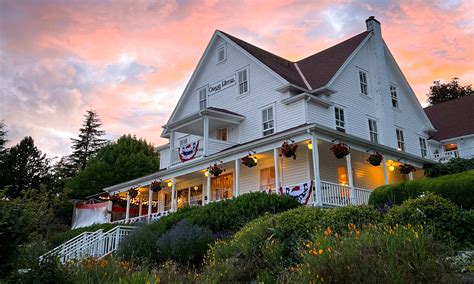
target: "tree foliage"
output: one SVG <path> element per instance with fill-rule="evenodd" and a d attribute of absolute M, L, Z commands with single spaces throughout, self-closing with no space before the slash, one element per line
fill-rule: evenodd
<path fill-rule="evenodd" d="M 6 196 L 10 198 L 19 197 L 25 189 L 39 189 L 41 184 L 50 182 L 49 177 L 50 162 L 42 152 L 36 147 L 32 138 L 27 136 L 16 145 L 10 148 L 4 156 L 2 166 L 2 175 L 0 178 L 0 188 L 7 187 Z"/>
<path fill-rule="evenodd" d="M 102 124 L 96 111 L 88 110 L 85 116 L 85 119 L 83 125 L 80 129 L 80 133 L 78 139 L 74 138 L 71 138 L 72 142 L 72 146 L 73 152 L 70 157 L 74 165 L 77 170 L 83 170 L 86 166 L 87 161 L 106 143 L 106 139 L 99 138 L 105 135 L 105 131 L 99 129 Z"/>
<path fill-rule="evenodd" d="M 5 123 L 2 121 L 0 121 L 0 158 L 5 151 L 5 146 L 8 141 L 7 138 L 7 131 Z"/>
<path fill-rule="evenodd" d="M 124 135 L 118 139 L 116 143 L 111 143 L 101 148 L 94 157 L 89 160 L 84 170 L 78 172 L 76 176 L 66 183 L 66 186 L 72 189 L 71 197 L 76 198 L 83 198 L 101 192 L 103 188 L 145 175 L 153 172 L 159 170 L 159 156 L 154 149 L 152 145 L 148 144 L 145 140 L 139 139 L 130 135 Z"/>
<path fill-rule="evenodd" d="M 459 78 L 455 77 L 448 83 L 442 83 L 438 80 L 433 82 L 433 84 L 430 88 L 429 94 L 427 94 L 428 98 L 428 102 L 433 105 L 467 96 L 470 96 L 474 94 L 474 90 L 473 90 L 471 85 L 464 86 L 460 86 L 458 82 Z"/>

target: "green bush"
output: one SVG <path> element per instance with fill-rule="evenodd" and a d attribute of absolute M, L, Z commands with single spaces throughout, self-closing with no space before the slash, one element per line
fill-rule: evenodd
<path fill-rule="evenodd" d="M 158 221 L 152 224 L 144 226 L 128 237 L 127 241 L 123 242 L 119 249 L 118 254 L 125 259 L 144 261 L 150 263 L 159 263 L 168 260 L 159 254 L 158 255 L 159 247 L 158 241 L 162 235 L 170 229 L 181 220 L 185 219 L 192 224 L 208 228 L 216 235 L 228 235 L 238 230 L 248 222 L 266 213 L 274 214 L 285 211 L 299 206 L 298 202 L 292 198 L 288 197 L 257 192 L 242 195 L 236 198 L 216 202 L 200 207 L 193 207 L 180 209 L 176 212 L 162 218 Z"/>
<path fill-rule="evenodd" d="M 379 207 L 383 207 L 385 204 L 390 203 L 399 205 L 409 198 L 415 198 L 426 192 L 432 192 L 441 196 L 442 197 L 447 199 L 464 209 L 474 209 L 474 170 L 473 170 L 455 174 L 442 176 L 440 177 L 420 180 L 408 181 L 396 184 L 384 186 L 375 189 L 370 196 L 369 204 Z"/>
<path fill-rule="evenodd" d="M 194 263 L 198 263 L 201 261 L 207 250 L 209 245 L 213 239 L 213 234 L 211 230 L 200 226 L 191 224 L 184 218 L 173 227 L 162 235 L 162 236 L 159 240 L 159 252 L 163 257 L 185 264 Z"/>
<path fill-rule="evenodd" d="M 329 230 L 315 232 L 313 237 L 300 248 L 299 253 L 302 257 L 301 263 L 287 268 L 284 274 L 279 280 L 286 283 L 399 283 L 441 283 L 455 281 L 451 267 L 446 263 L 445 256 L 448 250 L 443 246 L 433 241 L 430 235 L 420 227 L 407 226 L 387 227 L 378 227 L 372 226 L 362 229 L 352 226 L 349 231 L 337 236 Z"/>
<path fill-rule="evenodd" d="M 397 224 L 401 224 L 422 225 L 432 230 L 434 237 L 440 240 L 447 240 L 452 239 L 461 242 L 469 241 L 470 235 L 471 227 L 466 227 L 472 220 L 472 214 L 464 213 L 453 203 L 443 198 L 432 193 L 427 193 L 418 198 L 405 201 L 402 205 L 393 207 L 385 217 L 385 223 L 393 226 Z"/>
<path fill-rule="evenodd" d="M 67 241 L 79 235 L 84 232 L 93 232 L 103 228 L 104 232 L 105 232 L 121 224 L 113 224 L 107 223 L 105 224 L 96 224 L 86 227 L 81 228 L 73 229 L 53 235 L 49 238 L 49 241 L 52 248 L 58 246 Z"/>
<path fill-rule="evenodd" d="M 424 166 L 424 175 L 431 178 L 445 175 L 458 173 L 470 170 L 474 170 L 474 158 L 470 159 L 454 158 L 456 159 L 452 159 L 447 163 L 440 163 L 428 164 Z"/>
<path fill-rule="evenodd" d="M 347 225 L 352 223 L 361 224 L 376 224 L 382 220 L 381 214 L 370 206 L 352 206 L 332 209 L 308 208 L 303 207 L 291 210 L 274 216 L 268 215 L 262 217 L 251 222 L 229 239 L 216 242 L 210 249 L 206 258 L 204 276 L 207 281 L 214 282 L 266 280 L 272 282 L 269 278 L 274 277 L 290 266 L 298 262 L 299 256 L 297 252 L 302 240 L 306 240 L 316 231 L 330 226 L 341 232 L 347 229 Z"/>

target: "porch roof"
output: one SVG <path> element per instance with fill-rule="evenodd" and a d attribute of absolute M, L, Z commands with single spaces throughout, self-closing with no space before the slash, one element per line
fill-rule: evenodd
<path fill-rule="evenodd" d="M 396 157 L 400 159 L 404 159 L 419 164 L 432 163 L 432 161 L 409 153 L 399 151 L 393 148 L 384 145 L 376 144 L 368 140 L 344 133 L 338 131 L 318 124 L 302 124 L 302 125 L 245 143 L 236 145 L 214 154 L 195 161 L 192 160 L 180 166 L 162 170 L 149 175 L 109 187 L 102 189 L 107 192 L 119 192 L 127 190 L 133 186 L 141 185 L 141 186 L 149 184 L 153 181 L 167 176 L 171 176 L 176 172 L 194 167 L 200 164 L 208 164 L 218 160 L 228 162 L 226 157 L 251 150 L 256 147 L 277 142 L 290 137 L 305 134 L 316 133 L 319 140 L 330 142 L 336 139 L 348 143 L 356 145 L 362 149 L 378 151 L 386 155 Z"/>

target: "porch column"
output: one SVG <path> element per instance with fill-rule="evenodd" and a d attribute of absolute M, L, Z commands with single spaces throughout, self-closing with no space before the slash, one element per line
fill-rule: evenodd
<path fill-rule="evenodd" d="M 169 165 L 170 167 L 173 163 L 173 154 L 175 146 L 175 131 L 173 130 L 172 129 L 170 133 L 169 144 L 170 149 L 169 152 Z"/>
<path fill-rule="evenodd" d="M 346 162 L 348 181 L 350 189 L 350 203 L 351 205 L 355 205 L 356 203 L 355 191 L 354 186 L 352 172 L 351 158 L 351 154 L 349 153 L 350 154 L 346 155 Z"/>
<path fill-rule="evenodd" d="M 235 184 L 234 195 L 235 197 L 239 196 L 239 187 L 240 169 L 240 159 L 236 159 L 235 162 Z"/>
<path fill-rule="evenodd" d="M 173 176 L 171 179 L 172 186 L 171 189 L 171 211 L 174 212 L 175 210 L 175 194 L 176 196 L 175 187 L 175 179 Z"/>
<path fill-rule="evenodd" d="M 143 193 L 142 195 L 140 191 L 139 194 L 139 212 L 138 216 L 141 216 L 142 215 L 143 201 Z"/>
<path fill-rule="evenodd" d="M 203 119 L 203 141 L 203 152 L 204 156 L 208 156 L 209 152 L 209 118 L 206 116 L 204 116 Z"/>
<path fill-rule="evenodd" d="M 276 194 L 280 194 L 280 189 L 281 185 L 280 183 L 279 158 L 278 148 L 274 148 L 274 158 L 275 176 L 275 192 Z"/>
<path fill-rule="evenodd" d="M 128 223 L 129 219 L 130 207 L 130 195 L 128 191 L 127 192 L 127 198 L 125 218 L 125 223 Z"/>
<path fill-rule="evenodd" d="M 320 177 L 319 164 L 319 153 L 318 148 L 317 137 L 315 133 L 311 133 L 312 153 L 313 170 L 314 180 L 314 185 L 315 193 L 314 191 L 315 205 L 321 207 L 322 207 L 323 203 L 322 202 L 321 181 Z"/>
<path fill-rule="evenodd" d="M 189 187 L 188 190 L 188 206 L 192 205 L 191 204 L 191 191 L 192 187 Z"/>
<path fill-rule="evenodd" d="M 211 199 L 211 175 L 208 171 L 208 173 L 206 181 L 206 194 L 207 198 L 206 200 L 206 204 L 210 203 Z"/>
<path fill-rule="evenodd" d="M 413 180 L 414 179 L 413 172 L 411 172 L 408 174 L 409 180 Z"/>
<path fill-rule="evenodd" d="M 152 192 L 151 187 L 150 185 L 148 191 L 149 189 L 148 204 L 148 208 L 147 212 L 148 218 L 148 222 L 152 221 L 151 220 L 152 206 L 153 190 Z"/>
<path fill-rule="evenodd" d="M 387 165 L 386 159 L 385 156 L 382 160 L 382 164 L 384 177 L 384 184 L 387 185 L 389 184 L 389 179 Z"/>

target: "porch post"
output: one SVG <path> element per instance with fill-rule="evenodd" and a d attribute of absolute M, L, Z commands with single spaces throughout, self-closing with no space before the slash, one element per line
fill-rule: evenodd
<path fill-rule="evenodd" d="M 142 215 L 143 203 L 143 193 L 142 195 L 140 191 L 139 194 L 139 212 L 138 216 L 141 216 Z"/>
<path fill-rule="evenodd" d="M 206 184 L 206 195 L 207 197 L 206 204 L 210 203 L 211 199 L 211 175 L 208 170 L 208 173 L 206 181 L 207 181 Z"/>
<path fill-rule="evenodd" d="M 389 184 L 389 179 L 387 165 L 386 159 L 385 156 L 382 160 L 382 164 L 384 177 L 384 184 L 387 185 Z"/>
<path fill-rule="evenodd" d="M 192 187 L 189 187 L 188 190 L 188 206 L 192 205 L 191 204 L 191 191 Z"/>
<path fill-rule="evenodd" d="M 169 152 L 169 166 L 173 165 L 173 154 L 175 146 L 175 131 L 173 130 L 172 129 L 170 133 L 169 144 L 170 149 Z"/>
<path fill-rule="evenodd" d="M 321 181 L 320 177 L 319 164 L 319 153 L 318 148 L 317 137 L 315 133 L 311 133 L 312 153 L 312 159 L 313 165 L 314 185 L 315 193 L 314 191 L 315 205 L 321 207 L 322 207 L 323 203 L 322 202 Z"/>
<path fill-rule="evenodd" d="M 355 191 L 354 186 L 352 172 L 351 158 L 351 154 L 349 153 L 350 154 L 346 155 L 346 162 L 348 181 L 350 189 L 350 203 L 351 205 L 355 205 L 356 203 Z"/>
<path fill-rule="evenodd" d="M 176 195 L 175 188 L 175 179 L 173 176 L 171 179 L 172 186 L 171 195 L 171 211 L 174 212 L 175 210 L 175 193 Z"/>
<path fill-rule="evenodd" d="M 413 172 L 411 172 L 408 174 L 409 180 L 413 180 L 414 179 L 413 174 Z"/>
<path fill-rule="evenodd" d="M 235 184 L 234 195 L 235 197 L 239 196 L 239 187 L 240 169 L 240 159 L 236 159 L 235 162 Z"/>
<path fill-rule="evenodd" d="M 206 116 L 204 116 L 203 119 L 203 132 L 204 136 L 203 143 L 203 154 L 204 156 L 208 156 L 209 152 L 209 118 Z"/>
<path fill-rule="evenodd" d="M 148 218 L 148 222 L 152 221 L 151 220 L 151 217 L 152 205 L 153 191 L 151 190 L 151 186 L 149 186 L 148 191 L 149 189 L 148 204 L 148 208 L 147 212 Z"/>
<path fill-rule="evenodd" d="M 126 208 L 125 223 L 128 223 L 129 219 L 130 203 L 130 195 L 128 191 L 127 192 L 127 199 Z"/>
<path fill-rule="evenodd" d="M 275 176 L 275 192 L 276 194 L 280 194 L 280 186 L 281 188 L 280 180 L 279 161 L 279 157 L 278 148 L 274 148 L 274 158 Z"/>

